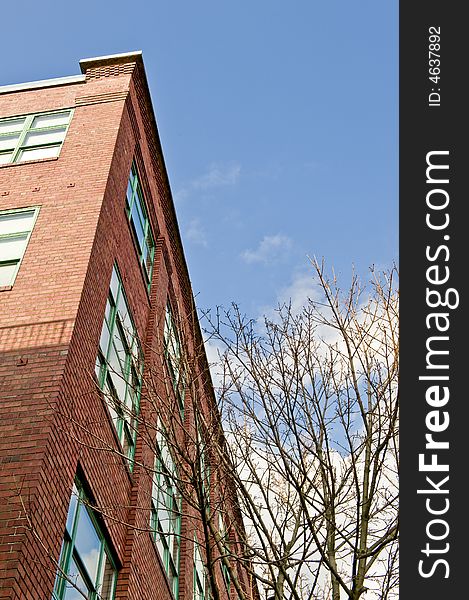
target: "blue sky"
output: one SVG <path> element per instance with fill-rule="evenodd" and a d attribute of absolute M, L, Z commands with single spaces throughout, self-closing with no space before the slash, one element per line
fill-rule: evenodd
<path fill-rule="evenodd" d="M 299 0 L 288 3 L 276 0 L 198 1 L 159 0 L 134 2 L 85 0 L 73 3 L 19 1 L 2 5 L 2 27 L 0 85 L 78 74 L 80 58 L 142 50 L 197 305 L 204 308 L 236 301 L 254 316 L 285 298 L 308 292 L 309 271 L 307 255 L 323 258 L 348 282 L 353 264 L 363 278 L 372 263 L 384 268 L 397 259 L 398 243 L 398 1 Z"/>

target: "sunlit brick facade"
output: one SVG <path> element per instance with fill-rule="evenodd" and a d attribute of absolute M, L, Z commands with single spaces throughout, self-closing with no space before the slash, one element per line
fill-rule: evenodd
<path fill-rule="evenodd" d="M 192 294 L 141 54 L 132 53 L 80 61 L 82 75 L 0 88 L 0 599 L 35 600 L 89 598 L 140 600 L 209 598 L 204 571 L 205 553 L 195 545 L 198 526 L 189 506 L 170 486 L 175 460 L 167 444 L 157 438 L 157 429 L 174 409 L 182 425 L 189 427 L 194 416 L 190 394 L 185 391 L 189 377 L 206 415 L 216 409 L 198 324 L 194 321 Z M 215 573 L 224 600 L 238 596 L 219 563 Z M 190 376 L 182 368 L 181 345 L 192 358 Z M 245 571 L 237 569 L 240 584 L 250 597 L 252 591 Z M 225 513 L 240 518 L 233 500 Z M 173 504 L 169 516 L 162 509 L 164 502 Z M 209 495 L 217 495 L 216 482 Z"/>

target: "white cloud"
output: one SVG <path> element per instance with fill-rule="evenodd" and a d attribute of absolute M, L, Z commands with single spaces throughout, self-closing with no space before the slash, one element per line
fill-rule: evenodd
<path fill-rule="evenodd" d="M 180 190 L 176 191 L 173 195 L 174 200 L 176 204 L 177 204 L 184 200 L 189 194 L 189 190 L 186 188 L 181 188 Z"/>
<path fill-rule="evenodd" d="M 208 189 L 216 187 L 229 186 L 236 184 L 239 179 L 241 168 L 239 164 L 231 164 L 227 165 L 212 163 L 206 173 L 195 179 L 191 182 L 191 186 L 195 189 Z"/>
<path fill-rule="evenodd" d="M 249 249 L 242 252 L 241 256 L 246 263 L 251 264 L 253 263 L 270 264 L 277 262 L 284 258 L 291 248 L 292 242 L 289 237 L 281 234 L 277 234 L 272 236 L 264 236 L 255 250 Z"/>
<path fill-rule="evenodd" d="M 208 168 L 206 172 L 190 181 L 174 193 L 174 198 L 176 202 L 180 202 L 184 200 L 195 191 L 203 191 L 221 187 L 234 186 L 238 182 L 241 171 L 241 166 L 236 163 L 212 163 Z"/>
<path fill-rule="evenodd" d="M 198 218 L 193 218 L 189 223 L 187 228 L 185 232 L 185 238 L 191 242 L 195 244 L 200 246 L 207 247 L 208 245 L 205 232 Z"/>
<path fill-rule="evenodd" d="M 292 312 L 295 314 L 299 313 L 303 307 L 307 305 L 309 300 L 318 300 L 320 296 L 317 280 L 315 280 L 313 271 L 311 270 L 305 273 L 298 274 L 293 277 L 291 284 L 281 289 L 277 296 L 277 300 L 280 305 L 287 304 L 291 305 Z"/>

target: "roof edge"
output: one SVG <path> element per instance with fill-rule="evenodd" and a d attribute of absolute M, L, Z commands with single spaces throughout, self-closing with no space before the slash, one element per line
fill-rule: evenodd
<path fill-rule="evenodd" d="M 36 89 L 71 84 L 78 83 L 82 83 L 86 80 L 84 75 L 75 75 L 71 76 L 68 76 L 30 82 L 0 86 L 0 94 L 19 91 L 26 91 L 30 89 Z"/>
<path fill-rule="evenodd" d="M 143 64 L 143 60 L 142 51 L 134 51 L 130 52 L 110 55 L 81 59 L 79 63 L 82 73 L 86 73 L 88 69 L 104 66 L 115 65 L 135 62 Z"/>

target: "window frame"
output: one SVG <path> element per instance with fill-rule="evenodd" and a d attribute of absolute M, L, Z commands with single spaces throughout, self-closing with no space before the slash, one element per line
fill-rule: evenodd
<path fill-rule="evenodd" d="M 2 285 L 0 285 L 0 289 L 11 289 L 15 282 L 21 265 L 27 250 L 32 233 L 36 224 L 40 209 L 40 206 L 32 206 L 23 208 L 2 210 L 0 212 L 0 217 L 10 214 L 15 215 L 24 212 L 34 212 L 30 229 L 29 230 L 20 231 L 8 234 L 0 234 L 0 240 L 7 239 L 14 239 L 15 237 L 24 236 L 26 233 L 26 238 L 23 251 L 20 257 L 17 259 L 2 260 L 0 255 L 0 267 L 16 264 L 16 266 L 10 278 L 10 283 Z"/>
<path fill-rule="evenodd" d="M 218 515 L 218 526 L 220 538 L 220 541 L 225 553 L 225 549 L 228 554 L 231 553 L 229 537 L 229 534 L 225 524 L 225 520 L 223 515 L 219 510 Z M 222 559 L 220 562 L 220 567 L 222 575 L 228 594 L 230 593 L 231 589 L 231 574 L 229 568 L 225 564 Z M 229 561 L 228 557 L 225 558 Z"/>
<path fill-rule="evenodd" d="M 182 348 L 181 336 L 175 320 L 170 300 L 168 299 L 165 307 L 164 326 L 163 340 L 165 361 L 170 375 L 172 385 L 179 407 L 181 418 L 184 418 L 186 378 Z"/>
<path fill-rule="evenodd" d="M 199 544 L 196 533 L 194 536 L 194 545 L 193 568 L 193 600 L 207 600 L 207 580 L 205 566 L 203 562 Z"/>
<path fill-rule="evenodd" d="M 4 122 L 25 119 L 21 130 L 0 134 L 0 141 L 10 135 L 19 133 L 18 139 L 13 149 L 0 150 L 0 156 L 11 154 L 11 159 L 7 162 L 2 162 L 0 158 L 0 166 L 25 163 L 38 160 L 51 160 L 59 157 L 73 117 L 74 112 L 74 108 L 64 108 L 56 110 L 32 113 L 1 118 L 0 123 Z M 49 142 L 27 146 L 23 144 L 28 134 L 34 132 L 52 132 L 64 128 L 63 136 L 60 142 Z M 66 124 L 51 126 L 32 128 L 34 120 L 38 117 L 45 117 L 63 113 L 68 113 L 68 120 Z M 46 156 L 24 160 L 18 160 L 23 150 L 32 149 L 51 148 L 58 147 L 58 153 L 54 156 Z"/>
<path fill-rule="evenodd" d="M 117 264 L 114 264 L 106 304 L 105 312 L 96 361 L 95 371 L 99 386 L 104 394 L 107 407 L 123 452 L 128 460 L 132 472 L 136 444 L 137 430 L 143 374 L 143 354 L 140 342 Z M 120 373 L 111 365 L 111 355 L 121 368 Z M 120 397 L 118 390 L 121 386 L 125 386 L 124 397 Z M 119 356 L 119 346 L 124 353 L 123 362 Z M 126 331 L 129 327 L 132 331 L 130 338 Z M 122 302 L 126 313 L 121 315 Z M 128 321 L 126 329 L 124 321 Z"/>
<path fill-rule="evenodd" d="M 196 427 L 198 460 L 200 473 L 202 492 L 206 504 L 206 508 L 209 514 L 210 512 L 210 503 L 211 481 L 210 482 L 211 473 L 210 456 L 207 450 L 206 437 L 202 432 L 200 422 Z"/>
<path fill-rule="evenodd" d="M 73 562 L 78 569 L 78 573 L 86 587 L 86 592 L 90 600 L 102 600 L 101 592 L 105 574 L 106 558 L 110 564 L 112 571 L 112 579 L 109 592 L 105 600 L 114 600 L 116 591 L 118 571 L 116 563 L 105 537 L 103 529 L 98 520 L 94 511 L 89 505 L 89 500 L 79 479 L 75 478 L 67 516 L 67 523 L 64 529 L 63 541 L 58 565 L 59 565 L 54 586 L 53 595 L 53 600 L 63 600 L 70 585 L 68 579 L 70 568 Z M 99 555 L 94 583 L 83 558 L 76 546 L 81 515 L 84 509 L 93 528 L 100 545 Z"/>
<path fill-rule="evenodd" d="M 147 285 L 147 290 L 150 290 L 153 272 L 156 247 L 147 207 L 147 203 L 143 191 L 137 166 L 135 160 L 133 160 L 127 184 L 125 205 L 128 220 L 135 244 L 139 262 L 141 268 Z M 143 242 L 141 243 L 138 235 L 134 217 L 133 209 L 137 204 L 140 209 L 140 212 L 137 207 L 137 213 L 141 214 L 143 218 L 142 230 L 143 236 Z M 147 248 L 150 261 L 150 268 L 148 269 L 145 253 L 145 247 Z M 151 246 L 147 243 L 150 239 Z M 130 199 L 129 196 L 129 188 L 130 190 Z"/>
<path fill-rule="evenodd" d="M 155 444 L 155 464 L 153 478 L 151 499 L 150 528 L 151 534 L 167 575 L 174 598 L 178 598 L 180 572 L 181 550 L 182 501 L 175 482 L 177 478 L 177 468 L 173 457 L 163 434 L 159 431 Z M 160 516 L 163 511 L 167 516 L 168 521 L 167 531 L 164 530 Z M 162 498 L 166 500 L 170 499 L 170 507 L 163 502 Z M 171 464 L 165 461 L 165 453 Z"/>

